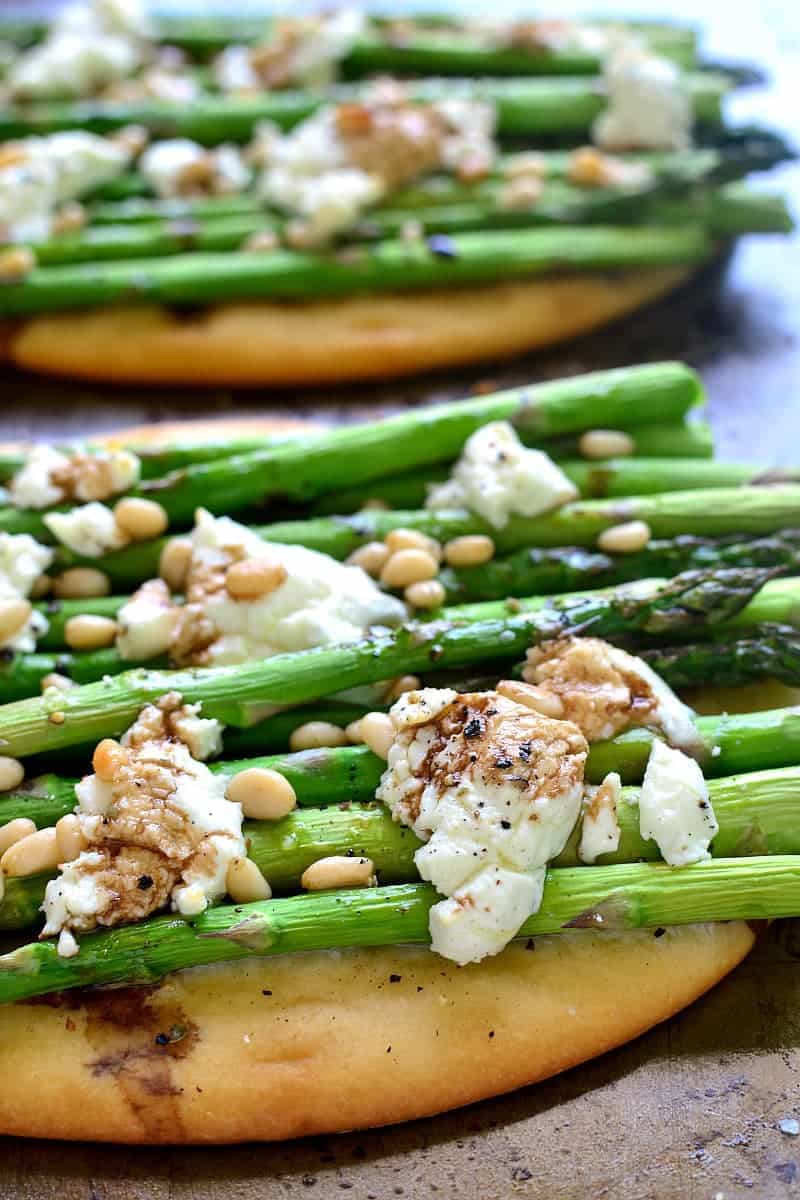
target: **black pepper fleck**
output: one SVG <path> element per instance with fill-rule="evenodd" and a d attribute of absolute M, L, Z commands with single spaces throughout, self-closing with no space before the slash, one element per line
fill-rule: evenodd
<path fill-rule="evenodd" d="M 150 889 L 153 885 L 153 878 L 147 874 L 143 874 L 137 881 L 137 886 L 139 890 L 146 891 Z"/>
<path fill-rule="evenodd" d="M 483 724 L 478 717 L 473 717 L 466 725 L 463 732 L 465 738 L 470 739 L 480 736 L 483 731 Z"/>
<path fill-rule="evenodd" d="M 659 927 L 654 930 L 654 938 L 658 938 L 662 937 L 665 933 L 666 929 L 662 927 Z"/>
<path fill-rule="evenodd" d="M 402 976 L 398 974 L 390 974 L 389 979 L 389 983 L 396 983 L 401 981 Z"/>

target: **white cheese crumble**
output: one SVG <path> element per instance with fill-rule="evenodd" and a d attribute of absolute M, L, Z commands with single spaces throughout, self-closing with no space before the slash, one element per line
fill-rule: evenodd
<path fill-rule="evenodd" d="M 176 636 L 181 617 L 180 608 L 173 604 L 166 584 L 161 580 L 151 580 L 144 583 L 119 610 L 117 614 L 118 633 L 116 643 L 119 654 L 125 660 L 142 662 L 168 653 Z"/>
<path fill-rule="evenodd" d="M 261 90 L 261 79 L 251 63 L 251 48 L 245 45 L 231 44 L 221 51 L 212 62 L 212 72 L 215 84 L 221 92 L 232 93 L 248 92 Z"/>
<path fill-rule="evenodd" d="M 105 505 L 97 501 L 73 508 L 66 512 L 54 512 L 46 514 L 43 519 L 46 526 L 58 541 L 82 557 L 101 557 L 110 551 L 122 548 L 129 541 L 117 524 L 113 511 Z"/>
<path fill-rule="evenodd" d="M 64 497 L 63 489 L 52 482 L 51 477 L 55 471 L 63 470 L 68 464 L 67 457 L 47 444 L 39 444 L 33 448 L 27 457 L 24 464 L 15 474 L 8 485 L 8 496 L 12 505 L 22 508 L 35 509 L 44 509 L 60 503 Z"/>
<path fill-rule="evenodd" d="M 141 464 L 136 456 L 125 450 L 100 451 L 90 456 L 81 452 L 71 455 L 61 452 L 46 444 L 37 444 L 29 452 L 23 465 L 8 484 L 8 497 L 13 506 L 39 510 L 54 506 L 70 498 L 85 501 L 104 498 L 124 492 L 139 481 Z"/>
<path fill-rule="evenodd" d="M 613 150 L 681 150 L 691 145 L 692 114 L 691 101 L 680 69 L 670 60 L 646 52 L 634 46 L 625 46 L 607 59 L 604 75 L 609 107 L 595 120 L 592 139 L 601 147 Z"/>
<path fill-rule="evenodd" d="M 583 863 L 593 864 L 599 856 L 616 851 L 619 847 L 620 831 L 617 814 L 621 796 L 621 779 L 617 773 L 609 773 L 598 788 L 586 788 L 580 843 L 578 847 L 578 856 Z"/>
<path fill-rule="evenodd" d="M 54 20 L 44 41 L 21 54 L 8 73 L 7 81 L 13 96 L 19 99 L 89 96 L 108 84 L 132 75 L 144 62 L 150 29 L 144 6 L 136 0 L 95 0 L 90 4 L 68 5 Z"/>
<path fill-rule="evenodd" d="M 2 532 L 0 536 L 0 601 L 27 599 L 37 578 L 46 571 L 53 559 L 53 551 L 39 543 L 28 534 L 13 535 Z M 36 650 L 36 639 L 48 631 L 49 623 L 43 615 L 34 610 L 24 624 L 9 638 L 0 642 L 0 647 L 27 653 Z"/>
<path fill-rule="evenodd" d="M 177 138 L 152 143 L 143 153 L 139 161 L 139 170 L 157 197 L 168 198 L 199 191 L 215 194 L 234 194 L 244 191 L 251 183 L 251 174 L 238 149 L 232 145 L 224 144 L 210 150 L 189 139 Z M 202 179 L 194 187 L 189 174 L 194 170 L 202 170 Z"/>
<path fill-rule="evenodd" d="M 510 423 L 499 421 L 482 426 L 466 442 L 449 480 L 429 488 L 425 507 L 432 509 L 466 508 L 483 518 L 496 529 L 504 529 L 512 515 L 532 517 L 551 510 L 575 499 L 578 494 L 576 488 L 556 464 L 542 451 L 524 447 Z"/>
<path fill-rule="evenodd" d="M 459 696 L 450 690 L 425 689 L 405 695 L 389 713 L 397 730 L 376 796 L 388 806 L 394 818 L 409 826 L 426 844 L 414 854 L 418 873 L 447 898 L 433 907 L 430 914 L 432 949 L 462 965 L 499 952 L 540 905 L 546 865 L 562 850 L 577 820 L 581 803 L 587 744 L 574 725 L 550 720 L 493 692 Z"/>
<path fill-rule="evenodd" d="M 367 18 L 365 12 L 355 8 L 342 8 L 315 18 L 311 18 L 292 55 L 291 72 L 293 80 L 300 86 L 310 88 L 326 88 L 335 81 L 338 65 L 365 31 L 367 26 Z"/>
<path fill-rule="evenodd" d="M 639 797 L 641 837 L 655 841 L 664 860 L 673 867 L 680 867 L 710 858 L 709 846 L 719 828 L 700 766 L 695 760 L 660 741 L 654 741 Z"/>
<path fill-rule="evenodd" d="M 236 600 L 223 588 L 203 598 L 203 613 L 215 626 L 218 636 L 209 649 L 209 662 L 214 665 L 244 662 L 333 643 L 348 643 L 360 640 L 374 627 L 398 626 L 408 615 L 402 602 L 382 591 L 361 568 L 343 564 L 322 553 L 299 546 L 265 542 L 247 528 L 226 517 L 215 517 L 200 509 L 192 536 L 193 556 L 189 576 L 219 567 L 231 562 L 230 547 L 247 557 L 276 563 L 286 570 L 286 579 L 272 591 L 253 601 Z"/>
<path fill-rule="evenodd" d="M 47 884 L 43 906 L 46 919 L 42 936 L 59 935 L 59 952 L 77 953 L 65 933 L 140 919 L 168 903 L 184 915 L 196 915 L 225 893 L 227 872 L 231 861 L 248 853 L 242 830 L 242 807 L 226 799 L 227 776 L 213 774 L 192 752 L 219 750 L 221 729 L 217 721 L 199 717 L 199 705 L 181 707 L 179 696 L 172 695 L 144 710 L 121 744 L 124 749 L 111 781 L 90 774 L 76 785 L 77 813 L 86 848 L 73 862 L 61 864 L 59 876 Z"/>

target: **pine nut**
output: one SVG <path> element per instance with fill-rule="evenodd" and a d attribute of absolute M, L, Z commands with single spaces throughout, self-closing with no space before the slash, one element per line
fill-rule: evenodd
<path fill-rule="evenodd" d="M 113 509 L 118 527 L 134 541 L 142 541 L 158 537 L 167 530 L 169 522 L 168 516 L 162 505 L 154 501 L 136 497 L 127 497 L 117 502 Z"/>
<path fill-rule="evenodd" d="M 548 169 L 546 156 L 536 152 L 521 152 L 509 156 L 503 171 L 506 178 L 513 179 L 522 176 L 530 176 L 545 177 Z"/>
<path fill-rule="evenodd" d="M 365 714 L 359 723 L 362 740 L 373 753 L 384 760 L 388 759 L 388 754 L 395 737 L 395 729 L 389 715 L 378 711 Z"/>
<path fill-rule="evenodd" d="M 233 599 L 243 601 L 253 601 L 271 593 L 283 584 L 289 575 L 283 564 L 252 558 L 232 563 L 227 570 L 225 580 L 227 591 Z"/>
<path fill-rule="evenodd" d="M 402 695 L 409 691 L 418 690 L 421 686 L 421 681 L 416 675 L 403 675 L 392 681 L 384 694 L 384 699 L 388 705 L 392 703 Z"/>
<path fill-rule="evenodd" d="M 55 869 L 60 861 L 55 827 L 48 827 L 31 834 L 16 842 L 4 852 L 0 861 L 0 868 L 7 877 L 28 876 Z"/>
<path fill-rule="evenodd" d="M 650 528 L 645 521 L 633 520 L 612 527 L 602 532 L 597 539 L 598 548 L 604 552 L 623 554 L 638 552 L 646 547 L 652 537 Z"/>
<path fill-rule="evenodd" d="M 240 857 L 232 860 L 228 868 L 226 878 L 226 889 L 231 899 L 236 903 L 250 903 L 270 899 L 272 892 L 269 884 L 256 864 L 248 858 Z"/>
<path fill-rule="evenodd" d="M 60 863 L 72 862 L 79 857 L 86 845 L 78 816 L 73 813 L 64 815 L 57 823 L 55 827 L 59 859 Z"/>
<path fill-rule="evenodd" d="M 386 543 L 374 541 L 366 543 L 351 553 L 346 560 L 347 564 L 359 567 L 374 578 L 378 577 L 390 556 L 390 552 Z"/>
<path fill-rule="evenodd" d="M 243 243 L 241 248 L 243 252 L 262 253 L 272 251 L 278 248 L 280 244 L 279 238 L 275 232 L 271 230 L 261 230 L 253 233 L 246 238 Z"/>
<path fill-rule="evenodd" d="M 375 874 L 374 864 L 370 859 L 343 855 L 334 855 L 317 860 L 306 869 L 301 877 L 301 885 L 305 890 L 316 891 L 368 886 L 373 882 Z"/>
<path fill-rule="evenodd" d="M 36 256 L 30 248 L 23 246 L 16 246 L 0 252 L 0 282 L 15 282 L 22 279 L 33 271 L 37 264 Z"/>
<path fill-rule="evenodd" d="M 535 206 L 541 198 L 544 187 L 542 179 L 532 174 L 524 174 L 510 180 L 501 188 L 498 197 L 498 206 L 505 211 L 515 211 L 526 210 Z"/>
<path fill-rule="evenodd" d="M 109 576 L 104 572 L 98 569 L 89 567 L 76 567 L 67 569 L 53 580 L 53 589 L 56 596 L 65 599 L 81 599 L 108 596 L 111 592 L 111 582 Z"/>
<path fill-rule="evenodd" d="M 438 564 L 434 556 L 425 550 L 417 548 L 406 548 L 392 553 L 381 573 L 380 580 L 385 586 L 393 588 L 404 588 L 412 584 L 434 578 L 438 572 Z"/>
<path fill-rule="evenodd" d="M 0 792 L 6 792 L 11 791 L 18 787 L 23 781 L 25 772 L 22 764 L 16 758 L 0 755 Z"/>
<path fill-rule="evenodd" d="M 633 455 L 635 451 L 635 441 L 624 431 L 597 429 L 585 432 L 580 438 L 578 445 L 579 452 L 584 458 L 596 460 L 618 457 L 627 457 Z"/>
<path fill-rule="evenodd" d="M 437 608 L 443 604 L 446 594 L 443 586 L 436 578 L 411 584 L 404 590 L 404 597 L 408 604 L 415 608 L 426 609 Z"/>
<path fill-rule="evenodd" d="M 484 535 L 465 535 L 451 540 L 444 546 L 444 556 L 447 563 L 454 567 L 468 567 L 482 564 L 492 559 L 495 553 L 495 545 L 491 537 Z"/>
<path fill-rule="evenodd" d="M 100 741 L 94 751 L 92 759 L 92 766 L 95 773 L 102 781 L 109 783 L 113 782 L 120 768 L 127 761 L 127 750 L 114 739 L 107 738 Z"/>
<path fill-rule="evenodd" d="M 66 676 L 53 671 L 41 679 L 40 685 L 42 692 L 52 688 L 61 691 L 66 691 L 75 686 L 74 682 Z"/>
<path fill-rule="evenodd" d="M 23 599 L 0 600 L 0 645 L 11 638 L 23 627 L 30 617 L 32 610 L 30 602 Z"/>
<path fill-rule="evenodd" d="M 607 156 L 593 146 L 582 146 L 572 152 L 567 171 L 567 177 L 569 181 L 579 186 L 591 187 L 607 185 L 610 181 Z"/>
<path fill-rule="evenodd" d="M 192 542 L 187 538 L 176 537 L 169 540 L 165 545 L 161 553 L 159 561 L 159 575 L 168 585 L 171 591 L 178 592 L 183 589 L 191 564 L 193 553 Z"/>
<path fill-rule="evenodd" d="M 35 823 L 28 818 L 16 818 L 0 826 L 0 857 L 13 845 L 37 831 Z"/>
<path fill-rule="evenodd" d="M 55 725 L 63 725 L 66 719 L 65 712 L 58 710 L 51 713 L 48 718 L 49 722 Z"/>
<path fill-rule="evenodd" d="M 564 714 L 563 704 L 559 696 L 535 685 L 514 680 L 502 680 L 497 685 L 497 692 L 513 702 L 536 711 L 542 715 L 554 719 L 561 719 Z"/>
<path fill-rule="evenodd" d="M 112 646 L 118 631 L 116 622 L 110 618 L 88 614 L 82 614 L 71 618 L 65 623 L 64 636 L 66 644 L 72 649 L 89 651 Z"/>
<path fill-rule="evenodd" d="M 347 744 L 348 740 L 344 729 L 332 723 L 323 721 L 311 721 L 297 727 L 290 736 L 289 741 L 290 750 L 297 752 L 304 750 L 339 747 Z"/>
<path fill-rule="evenodd" d="M 352 722 L 346 726 L 345 731 L 349 742 L 355 745 L 364 744 L 364 739 L 361 730 L 361 719 Z"/>
<path fill-rule="evenodd" d="M 33 583 L 30 592 L 30 596 L 32 600 L 40 599 L 48 595 L 52 591 L 54 580 L 46 573 L 37 577 Z"/>
<path fill-rule="evenodd" d="M 402 528 L 391 531 L 385 538 L 385 543 L 391 555 L 403 549 L 419 549 L 428 551 L 438 562 L 441 558 L 442 548 L 438 541 L 416 530 Z"/>
<path fill-rule="evenodd" d="M 227 786 L 226 795 L 229 801 L 241 804 L 245 817 L 258 820 L 278 820 L 284 817 L 296 807 L 297 801 L 295 790 L 287 778 L 277 771 L 267 768 L 251 767 L 234 776 Z"/>

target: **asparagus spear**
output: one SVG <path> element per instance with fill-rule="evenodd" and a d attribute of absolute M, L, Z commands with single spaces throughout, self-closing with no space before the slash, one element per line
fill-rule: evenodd
<path fill-rule="evenodd" d="M 395 822 L 382 805 L 368 803 L 305 809 L 291 814 L 279 822 L 246 822 L 244 827 L 250 855 L 276 892 L 296 889 L 306 868 L 322 857 L 354 853 L 372 859 L 382 885 L 412 882 L 418 878 L 413 856 L 422 843 L 411 830 Z M 713 856 L 737 858 L 757 854 L 800 854 L 800 825 L 797 820 L 797 805 L 800 794 L 800 768 L 789 768 L 709 781 L 709 794 L 720 829 L 712 845 Z M 639 831 L 639 788 L 625 788 L 618 810 L 620 841 L 617 851 L 602 856 L 603 865 L 660 860 L 656 843 L 643 839 Z M 0 931 L 35 925 L 48 874 L 8 879 L 0 911 Z M 553 862 L 555 868 L 581 866 L 577 851 L 583 821 L 580 817 L 566 846 Z"/>
<path fill-rule="evenodd" d="M 146 126 L 155 136 L 190 138 L 211 146 L 227 140 L 240 141 L 248 140 L 257 121 L 270 120 L 287 129 L 313 114 L 321 104 L 333 102 L 358 102 L 366 94 L 360 85 L 340 85 L 319 96 L 299 91 L 264 92 L 251 96 L 224 97 L 207 94 L 188 105 L 153 99 L 132 102 L 100 100 L 42 102 L 0 110 L 0 140 L 81 127 L 100 134 L 132 123 Z M 496 109 L 498 134 L 509 137 L 540 136 L 578 137 L 586 134 L 606 103 L 601 90 L 592 79 L 563 77 L 559 78 L 457 79 L 422 79 L 410 85 L 411 98 L 425 103 L 459 96 L 492 103 Z M 720 125 L 722 101 L 731 84 L 722 74 L 696 73 L 685 76 L 697 121 L 706 125 Z"/>
<path fill-rule="evenodd" d="M 81 939 L 80 953 L 72 958 L 59 958 L 54 941 L 31 943 L 0 957 L 0 1002 L 10 1002 L 78 986 L 120 983 L 152 983 L 168 972 L 186 967 L 296 951 L 429 942 L 428 910 L 440 898 L 431 887 L 417 883 L 346 892 L 318 893 L 252 904 L 213 908 L 197 918 L 158 917 L 139 924 L 91 934 Z M 759 919 L 796 915 L 800 910 L 800 857 L 781 856 L 710 860 L 676 871 L 662 864 L 642 863 L 590 868 L 561 868 L 548 872 L 541 910 L 522 925 L 518 936 L 527 937 L 578 927 L 617 932 L 628 929 L 718 920 Z"/>
<path fill-rule="evenodd" d="M 34 268 L 21 282 L 6 284 L 0 292 L 0 315 L 13 316 L 110 304 L 161 303 L 182 306 L 242 298 L 315 298 L 365 292 L 420 289 L 533 277 L 554 270 L 600 270 L 703 263 L 713 254 L 713 243 L 702 226 L 688 223 L 682 226 L 624 228 L 615 226 L 563 227 L 467 233 L 414 245 L 403 240 L 379 242 L 356 255 L 276 250 L 269 253 L 189 253 L 170 258 L 148 258 Z"/>
<path fill-rule="evenodd" d="M 471 606 L 444 612 L 441 620 L 408 626 L 367 641 L 276 656 L 265 661 L 225 667 L 176 671 L 134 670 L 65 692 L 20 701 L 0 707 L 0 734 L 6 755 L 19 757 L 119 735 L 132 723 L 141 707 L 169 691 L 180 692 L 187 703 L 202 702 L 205 715 L 239 727 L 261 718 L 265 705 L 286 708 L 346 689 L 430 667 L 457 669 L 499 657 L 518 658 L 536 641 L 578 629 L 611 638 L 639 633 L 670 637 L 724 623 L 734 629 L 765 621 L 789 622 L 797 606 L 797 585 L 793 580 L 764 584 L 768 570 L 735 570 L 711 573 L 691 572 L 668 581 L 542 602 L 541 598 L 519 604 L 528 610 L 500 617 L 505 605 Z"/>

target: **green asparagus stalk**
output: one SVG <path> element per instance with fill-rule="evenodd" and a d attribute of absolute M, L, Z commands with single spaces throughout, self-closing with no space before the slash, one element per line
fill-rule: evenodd
<path fill-rule="evenodd" d="M 440 897 L 427 885 L 407 884 L 346 892 L 317 893 L 251 904 L 215 908 L 192 920 L 168 915 L 134 925 L 95 933 L 82 938 L 80 953 L 72 958 L 60 958 L 53 941 L 28 944 L 0 957 L 0 1002 L 12 1002 L 78 986 L 120 983 L 141 984 L 154 982 L 168 972 L 191 966 L 298 951 L 409 943 L 428 944 L 428 911 Z M 711 860 L 676 871 L 662 864 L 642 863 L 590 868 L 561 868 L 548 872 L 541 910 L 522 925 L 518 936 L 529 937 L 578 927 L 609 931 L 720 920 L 776 918 L 800 913 L 800 857 L 782 856 Z"/>
<path fill-rule="evenodd" d="M 171 690 L 181 693 L 187 703 L 203 703 L 205 715 L 235 726 L 248 725 L 266 715 L 264 707 L 285 708 L 318 699 L 326 695 L 431 667 L 456 669 L 499 657 L 520 658 L 531 644 L 575 629 L 611 638 L 643 634 L 670 638 L 713 626 L 743 628 L 764 622 L 789 623 L 797 610 L 798 583 L 791 580 L 763 584 L 772 572 L 755 569 L 711 573 L 689 572 L 670 581 L 552 600 L 520 602 L 516 615 L 497 616 L 506 609 L 503 605 L 469 606 L 444 612 L 440 620 L 413 625 L 358 643 L 325 647 L 235 666 L 177 671 L 133 670 L 58 694 L 23 700 L 0 707 L 0 734 L 6 755 L 20 757 L 120 735 L 133 721 L 141 707 Z"/>
<path fill-rule="evenodd" d="M 230 253 L 186 253 L 174 257 L 131 259 L 104 263 L 35 267 L 21 282 L 6 284 L 0 293 L 0 316 L 15 316 L 112 304 L 159 303 L 182 306 L 243 298 L 303 299 L 378 291 L 414 290 L 535 277 L 551 271 L 620 269 L 672 265 L 694 265 L 709 260 L 715 245 L 702 226 L 688 223 L 682 226 L 650 227 L 576 226 L 466 233 L 416 244 L 401 240 L 379 242 L 356 255 L 277 250 L 264 255 L 245 251 Z"/>
<path fill-rule="evenodd" d="M 357 102 L 364 97 L 364 88 L 358 85 L 341 85 L 319 96 L 298 91 L 266 92 L 251 96 L 203 96 L 189 105 L 152 99 L 133 102 L 102 100 L 44 102 L 0 110 L 0 140 L 81 127 L 101 134 L 133 123 L 146 126 L 154 135 L 164 137 L 187 137 L 209 145 L 249 139 L 257 121 L 270 120 L 287 129 L 313 114 L 323 104 L 332 101 Z M 410 86 L 411 98 L 426 103 L 456 96 L 491 102 L 496 108 L 498 133 L 504 137 L 530 137 L 541 136 L 578 137 L 586 134 L 605 104 L 602 92 L 591 79 L 565 77 L 532 79 L 421 79 Z M 697 122 L 711 126 L 721 124 L 721 104 L 731 84 L 722 74 L 687 74 L 686 79 Z"/>
<path fill-rule="evenodd" d="M 382 885 L 413 882 L 418 878 L 413 856 L 422 844 L 413 831 L 394 821 L 382 804 L 351 804 L 299 810 L 278 822 L 245 822 L 249 857 L 256 863 L 276 893 L 298 889 L 302 874 L 313 862 L 330 855 L 356 854 L 371 859 Z M 800 854 L 800 823 L 796 820 L 800 787 L 800 768 L 790 768 L 709 781 L 708 791 L 720 829 L 711 848 L 715 858 L 734 858 L 773 854 Z M 617 810 L 621 837 L 617 851 L 600 856 L 604 865 L 660 860 L 657 844 L 642 837 L 639 831 L 639 788 L 625 788 Z M 0 911 L 0 931 L 35 925 L 48 875 L 8 879 Z M 580 816 L 565 848 L 552 863 L 555 868 L 581 866 L 578 853 L 582 824 Z"/>

